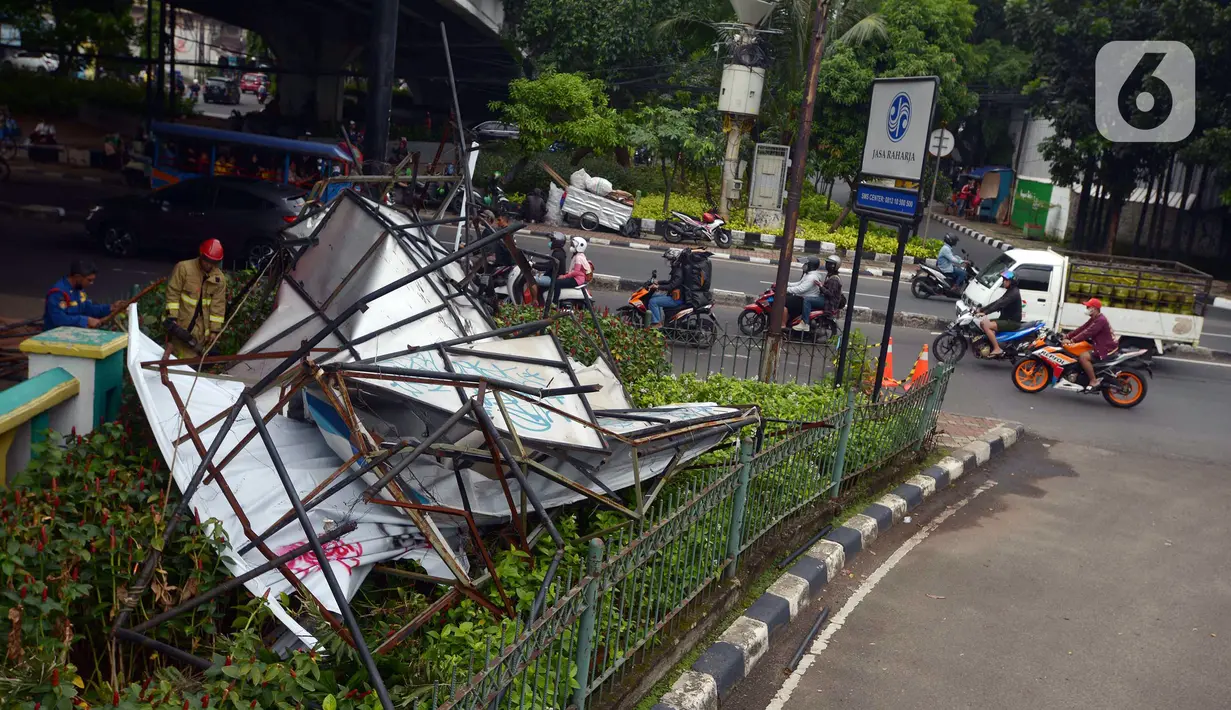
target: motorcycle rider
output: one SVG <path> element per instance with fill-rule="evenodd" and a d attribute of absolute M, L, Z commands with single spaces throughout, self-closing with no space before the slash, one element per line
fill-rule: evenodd
<path fill-rule="evenodd" d="M 552 233 L 549 239 L 551 260 L 541 260 L 535 264 L 536 268 L 544 272 L 534 278 L 540 288 L 545 289 L 551 286 L 553 273 L 558 276 L 565 274 L 568 269 L 568 257 L 565 249 L 567 241 L 567 235 L 557 231 Z"/>
<path fill-rule="evenodd" d="M 950 281 L 954 290 L 960 291 L 965 284 L 967 277 L 964 262 L 954 254 L 953 248 L 958 242 L 958 237 L 948 232 L 943 238 L 943 244 L 937 256 L 937 270 L 943 273 Z"/>
<path fill-rule="evenodd" d="M 797 332 L 810 332 L 810 320 L 812 311 L 818 309 L 823 310 L 827 302 L 836 302 L 841 293 L 841 284 L 838 274 L 842 260 L 835 254 L 828 257 L 825 262 L 825 274 L 821 275 L 820 268 L 821 262 L 818 256 L 809 256 L 804 262 L 802 279 L 787 285 L 788 296 L 799 298 L 789 298 L 787 305 L 790 313 L 800 310 L 801 320 L 791 328 Z"/>
<path fill-rule="evenodd" d="M 670 248 L 661 255 L 670 265 L 670 272 L 668 278 L 651 284 L 650 288 L 653 293 L 647 302 L 647 306 L 651 316 L 651 327 L 661 327 L 665 308 L 678 308 L 684 304 L 682 289 L 684 277 L 684 265 L 683 256 L 686 250 L 678 248 Z"/>
<path fill-rule="evenodd" d="M 1093 363 L 1095 359 L 1102 360 L 1119 348 L 1108 320 L 1101 312 L 1102 304 L 1098 298 L 1092 298 L 1083 303 L 1089 318 L 1086 323 L 1069 333 L 1062 343 L 1066 348 L 1078 342 L 1088 341 L 1093 345 L 1091 349 L 1078 356 L 1079 361 L 1088 378 L 1087 392 L 1097 389 L 1101 382 L 1101 378 L 1096 378 Z"/>
<path fill-rule="evenodd" d="M 569 246 L 572 253 L 568 272 L 558 277 L 554 283 L 553 301 L 558 301 L 562 288 L 577 288 L 587 283 L 593 275 L 594 268 L 585 255 L 587 244 L 586 240 L 579 236 L 573 236 L 569 241 Z"/>
<path fill-rule="evenodd" d="M 1022 317 L 1022 302 L 1015 272 L 1007 270 L 1001 274 L 1002 284 L 1006 291 L 999 299 L 977 310 L 975 314 L 983 316 L 978 323 L 993 347 L 988 357 L 1002 357 L 1004 353 L 996 337 L 996 331 L 1010 332 L 1020 330 Z M 998 312 L 1000 317 L 994 320 L 984 314 Z"/>

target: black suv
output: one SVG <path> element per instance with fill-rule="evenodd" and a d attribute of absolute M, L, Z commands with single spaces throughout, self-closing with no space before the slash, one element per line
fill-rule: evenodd
<path fill-rule="evenodd" d="M 241 94 L 238 82 L 224 77 L 211 77 L 206 80 L 203 99 L 207 103 L 214 103 L 238 105 L 241 101 Z"/>
<path fill-rule="evenodd" d="M 295 220 L 304 202 L 305 190 L 252 178 L 221 176 L 205 176 L 189 179 L 143 195 L 128 195 L 105 200 L 91 210 L 86 222 L 87 230 L 111 256 L 124 257 L 145 250 L 156 250 L 181 258 L 190 258 L 204 239 L 217 238 L 222 242 L 228 263 L 241 267 L 256 267 L 273 253 L 279 231 Z"/>

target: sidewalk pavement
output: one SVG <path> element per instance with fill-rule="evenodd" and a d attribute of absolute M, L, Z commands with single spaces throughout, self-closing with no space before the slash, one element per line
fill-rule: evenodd
<path fill-rule="evenodd" d="M 74 166 L 66 163 L 39 163 L 31 162 L 20 154 L 25 151 L 19 150 L 20 156 L 10 160 L 10 167 L 14 175 L 36 175 L 49 179 L 103 183 L 125 184 L 123 176 L 117 172 L 87 167 Z"/>
<path fill-rule="evenodd" d="M 868 550 L 880 534 L 909 519 L 907 515 L 929 498 L 1015 444 L 1025 431 L 1021 424 L 942 413 L 938 421 L 938 433 L 948 441 L 967 440 L 962 446 L 832 530 L 811 548 L 708 647 L 655 705 L 652 710 L 717 710 L 739 682 L 752 674 L 760 660 L 799 614 L 863 552 Z"/>

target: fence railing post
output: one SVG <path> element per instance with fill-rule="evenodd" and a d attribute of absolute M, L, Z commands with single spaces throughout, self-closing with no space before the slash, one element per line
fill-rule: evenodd
<path fill-rule="evenodd" d="M 925 386 L 930 388 L 920 418 L 919 426 L 916 432 L 914 448 L 917 452 L 921 448 L 932 422 L 934 421 L 934 413 L 940 405 L 939 396 L 941 384 L 934 374 L 927 379 Z"/>
<path fill-rule="evenodd" d="M 727 556 L 731 561 L 725 575 L 728 580 L 736 575 L 739 552 L 742 546 L 743 527 L 753 456 L 754 443 L 745 437 L 740 443 L 739 471 L 737 478 L 737 485 L 732 507 L 732 516 L 729 524 Z"/>
<path fill-rule="evenodd" d="M 830 483 L 831 498 L 838 499 L 845 469 L 845 462 L 850 433 L 853 423 L 855 407 L 855 397 L 856 385 L 851 384 L 847 390 L 847 405 L 843 418 L 842 427 L 840 431 L 837 450 Z"/>
<path fill-rule="evenodd" d="M 589 675 L 594 656 L 593 641 L 597 615 L 599 582 L 598 576 L 602 562 L 604 546 L 601 538 L 595 538 L 590 540 L 587 550 L 587 574 L 590 578 L 583 595 L 583 608 L 580 620 L 576 655 L 578 687 L 574 691 L 573 703 L 578 710 L 585 710 L 585 704 L 588 695 Z"/>

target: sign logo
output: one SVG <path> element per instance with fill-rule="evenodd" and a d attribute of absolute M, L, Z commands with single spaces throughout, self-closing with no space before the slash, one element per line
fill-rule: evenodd
<path fill-rule="evenodd" d="M 901 141 L 905 136 L 909 128 L 911 113 L 911 103 L 909 95 L 905 92 L 900 92 L 891 100 L 887 118 L 887 133 L 890 140 L 895 143 Z"/>
<path fill-rule="evenodd" d="M 1095 118 L 1099 133 L 1112 142 L 1141 143 L 1145 142 L 1168 143 L 1181 141 L 1188 137 L 1196 126 L 1195 59 L 1191 50 L 1181 42 L 1167 41 L 1113 41 L 1102 46 L 1096 58 Z"/>

